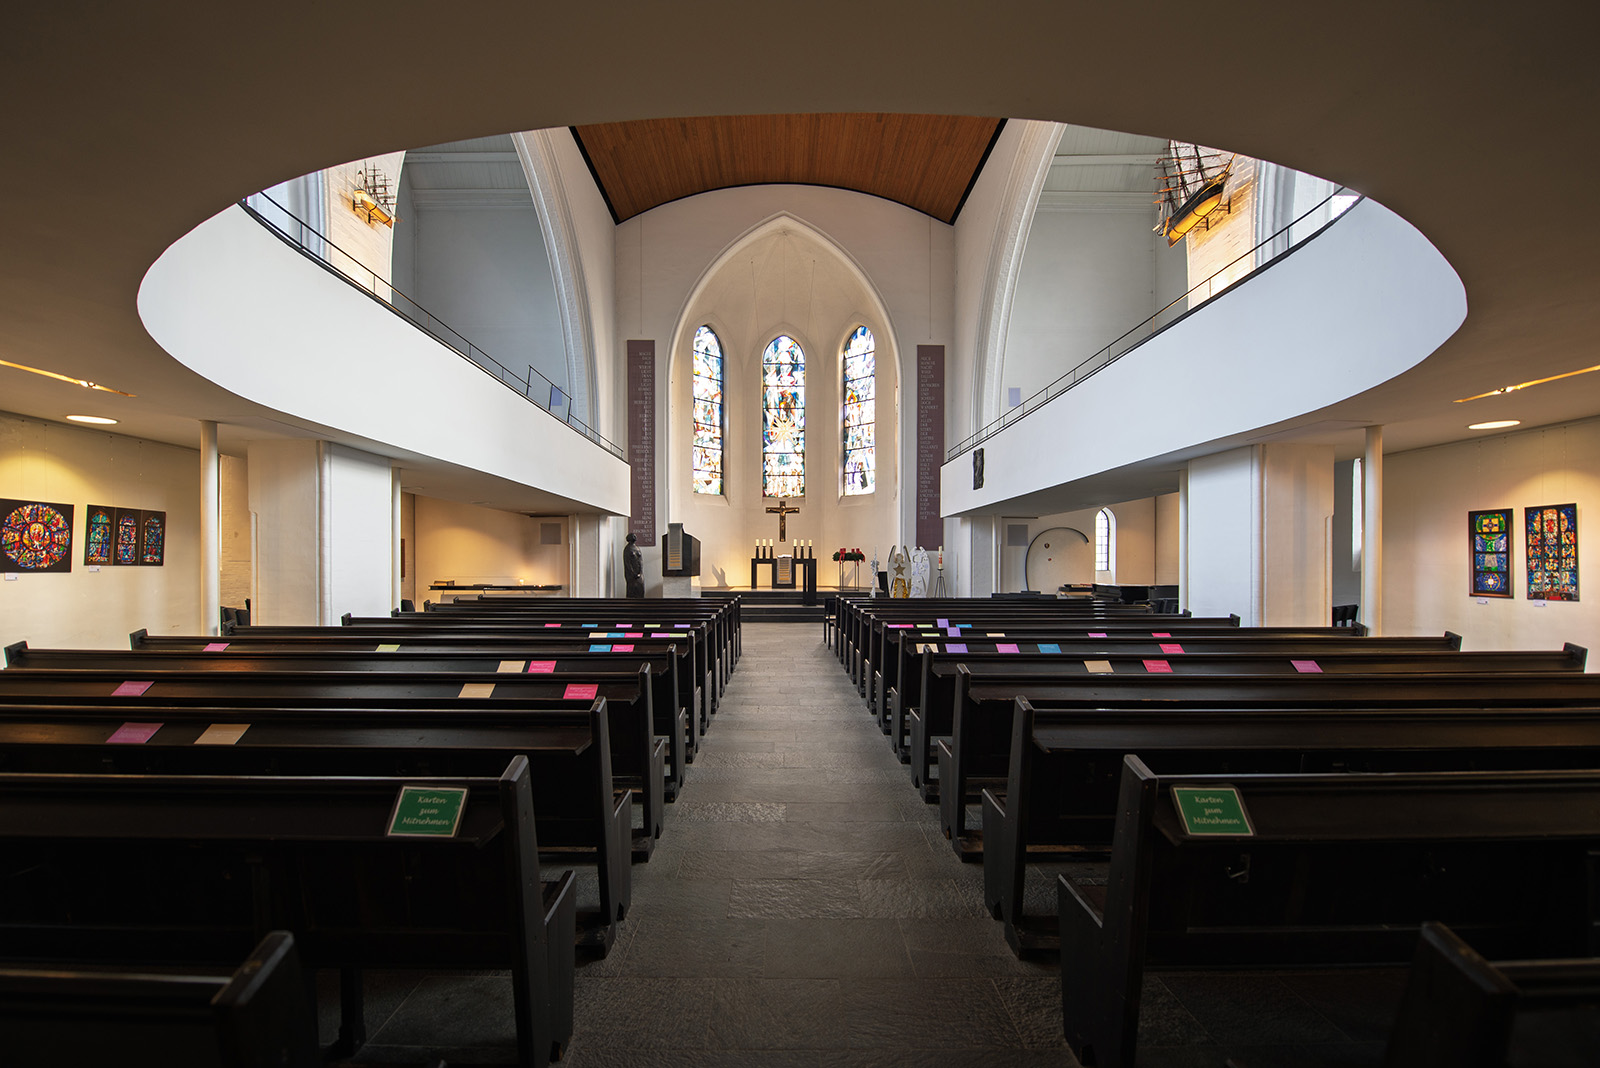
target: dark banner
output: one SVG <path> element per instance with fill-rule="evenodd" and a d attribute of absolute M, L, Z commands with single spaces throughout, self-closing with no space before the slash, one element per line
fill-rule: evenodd
<path fill-rule="evenodd" d="M 943 461 L 945 400 L 944 349 L 943 345 L 918 345 L 917 349 L 916 412 L 917 440 L 916 489 L 916 543 L 931 552 L 944 544 L 941 515 L 940 472 Z"/>
<path fill-rule="evenodd" d="M 627 345 L 627 380 L 629 431 L 628 442 L 628 460 L 631 470 L 630 532 L 635 535 L 639 546 L 656 545 L 655 486 L 656 415 L 655 346 L 654 340 L 628 340 Z"/>

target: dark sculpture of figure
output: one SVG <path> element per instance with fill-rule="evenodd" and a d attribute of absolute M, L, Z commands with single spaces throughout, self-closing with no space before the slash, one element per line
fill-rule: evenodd
<path fill-rule="evenodd" d="M 626 546 L 623 553 L 624 572 L 627 598 L 641 598 L 645 596 L 642 574 L 642 555 L 636 544 L 636 535 L 630 532 L 626 537 Z"/>

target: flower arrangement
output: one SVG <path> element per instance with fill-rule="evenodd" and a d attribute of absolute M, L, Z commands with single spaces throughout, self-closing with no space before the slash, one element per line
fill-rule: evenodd
<path fill-rule="evenodd" d="M 833 561 L 851 561 L 860 562 L 865 560 L 865 556 L 862 550 L 859 548 L 850 549 L 842 547 L 835 551 L 832 557 Z"/>

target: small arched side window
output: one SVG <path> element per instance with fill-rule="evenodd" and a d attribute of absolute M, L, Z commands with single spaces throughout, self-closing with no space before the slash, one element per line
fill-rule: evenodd
<path fill-rule="evenodd" d="M 709 326 L 701 326 L 695 333 L 693 345 L 693 386 L 694 408 L 692 463 L 693 492 L 699 494 L 721 495 L 724 488 L 723 469 L 724 415 L 724 368 L 723 351 L 718 337 Z"/>
<path fill-rule="evenodd" d="M 1100 509 L 1095 516 L 1095 571 L 1100 572 L 1111 572 L 1114 555 L 1114 518 L 1108 509 Z"/>
<path fill-rule="evenodd" d="M 842 458 L 844 495 L 870 494 L 875 490 L 875 338 L 867 326 L 859 326 L 848 339 L 843 355 L 843 410 L 842 419 L 843 441 Z"/>

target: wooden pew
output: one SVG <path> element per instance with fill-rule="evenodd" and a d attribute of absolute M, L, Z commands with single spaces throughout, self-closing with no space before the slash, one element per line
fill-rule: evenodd
<path fill-rule="evenodd" d="M 1063 1018 L 1068 1044 L 1081 1061 L 1107 1068 L 1134 1065 L 1141 990 L 1145 967 L 1309 966 L 1400 962 L 1410 958 L 1421 922 L 1433 918 L 1465 930 L 1493 955 L 1564 956 L 1582 953 L 1589 937 L 1594 851 L 1600 844 L 1600 771 L 1262 775 L 1156 774 L 1131 754 L 1124 761 L 1109 879 L 1104 887 L 1058 878 Z M 1222 786 L 1235 786 L 1247 812 L 1251 837 L 1190 836 L 1179 821 L 1172 790 L 1186 786 L 1212 798 Z"/>
<path fill-rule="evenodd" d="M 46 1064 L 58 1068 L 101 1068 L 113 1064 L 127 1068 L 255 1068 L 275 1064 L 288 1068 L 317 1068 L 323 1062 L 317 1043 L 317 1024 L 291 934 L 278 930 L 267 934 L 238 968 L 163 968 L 142 964 L 84 970 L 58 965 L 0 963 L 0 1034 L 4 1035 L 6 1063 L 24 1068 Z"/>
<path fill-rule="evenodd" d="M 605 704 L 597 700 L 585 708 L 476 711 L 417 709 L 352 713 L 348 709 L 164 707 L 146 703 L 135 711 L 102 705 L 0 704 L 0 770 L 110 774 L 349 775 L 433 778 L 493 775 L 517 754 L 529 760 L 538 834 L 546 863 L 592 863 L 596 867 L 598 908 L 577 907 L 577 945 L 607 954 L 631 901 L 629 792 L 612 789 Z"/>
<path fill-rule="evenodd" d="M 603 697 L 608 717 L 613 781 L 619 787 L 639 792 L 645 828 L 632 839 L 634 859 L 647 860 L 663 825 L 665 740 L 655 738 L 648 668 L 635 674 L 594 672 L 577 675 L 480 674 L 468 672 L 437 672 L 428 674 L 370 671 L 333 672 L 159 671 L 142 667 L 135 673 L 97 668 L 53 669 L 10 667 L 0 673 L 0 702 L 49 703 L 108 703 L 131 708 L 143 704 L 227 705 L 240 708 L 301 706 L 360 710 L 421 708 L 438 709 L 514 709 L 577 702 L 570 707 L 584 707 Z"/>
<path fill-rule="evenodd" d="M 1397 1018 L 1391 1030 L 1384 1061 L 1386 1068 L 1501 1068 L 1530 1062 L 1526 1056 L 1513 1057 L 1513 1038 L 1518 1017 L 1584 1008 L 1591 1010 L 1600 1005 L 1600 957 L 1592 955 L 1580 958 L 1489 962 L 1444 924 L 1424 922 Z M 1600 1038 L 1590 1022 L 1590 1056 L 1600 1052 Z"/>
<path fill-rule="evenodd" d="M 1550 709 L 1527 706 L 1497 709 L 1407 708 L 1327 708 L 1143 710 L 1036 710 L 1027 698 L 1016 699 L 1009 774 L 1004 788 L 982 791 L 985 904 L 1004 925 L 1006 939 L 1017 955 L 1057 950 L 1057 917 L 1023 914 L 1025 865 L 1029 860 L 1064 859 L 1110 850 L 1116 811 L 1118 780 L 1124 754 L 1136 753 L 1147 768 L 1205 772 L 1297 772 L 1600 768 L 1600 706 Z"/>
<path fill-rule="evenodd" d="M 287 649 L 262 648 L 247 642 L 212 641 L 197 649 L 157 648 L 136 632 L 130 636 L 134 651 L 35 649 L 23 641 L 4 648 L 7 667 L 70 669 L 80 667 L 134 671 L 152 667 L 160 670 L 299 671 L 477 672 L 491 682 L 508 673 L 545 673 L 558 676 L 621 672 L 633 677 L 648 667 L 652 688 L 651 702 L 655 732 L 668 740 L 666 769 L 663 781 L 664 800 L 675 801 L 686 769 L 687 710 L 678 704 L 677 657 L 670 651 L 593 652 L 590 646 L 571 643 L 556 647 L 521 646 L 511 658 L 499 652 L 468 648 L 457 651 L 420 651 L 329 648 L 327 642 L 309 641 Z"/>
<path fill-rule="evenodd" d="M 520 1065 L 543 1067 L 558 1053 L 572 1031 L 572 874 L 550 884 L 540 882 L 528 761 L 517 756 L 499 778 L 436 779 L 0 774 L 0 805 L 10 818 L 0 825 L 0 929 L 8 958 L 44 960 L 203 960 L 247 951 L 267 929 L 290 930 L 306 966 L 341 968 L 510 968 Z M 466 789 L 459 826 L 454 837 L 387 837 L 402 786 Z M 345 1036 L 360 1040 L 359 983 L 345 982 Z"/>
<path fill-rule="evenodd" d="M 1015 697 L 1027 697 L 1036 708 L 1099 708 L 1138 707 L 1157 709 L 1402 706 L 1446 708 L 1518 705 L 1569 706 L 1600 705 L 1600 677 L 1571 669 L 1572 660 L 1556 660 L 1563 670 L 1517 672 L 1492 670 L 1443 674 L 1423 673 L 1234 675 L 1132 674 L 1020 675 L 1014 671 L 989 672 L 981 665 L 957 664 L 958 688 L 951 736 L 938 742 L 941 824 L 958 855 L 977 861 L 982 851 L 981 835 L 967 835 L 965 804 L 980 802 L 981 789 L 1002 786 L 1009 772 Z"/>

